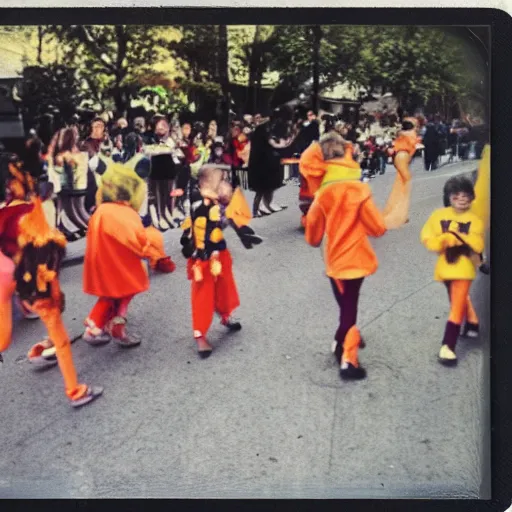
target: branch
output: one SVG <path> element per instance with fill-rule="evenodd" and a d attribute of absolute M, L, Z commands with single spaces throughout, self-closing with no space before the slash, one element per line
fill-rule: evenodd
<path fill-rule="evenodd" d="M 104 66 L 114 73 L 116 73 L 116 67 L 109 62 L 109 60 L 104 57 L 103 53 L 100 48 L 98 48 L 92 35 L 86 27 L 82 25 L 76 27 L 78 30 L 78 35 L 82 35 L 82 41 L 91 52 L 101 61 Z"/>
<path fill-rule="evenodd" d="M 128 42 L 125 31 L 121 25 L 115 26 L 115 28 L 118 45 L 117 59 L 116 64 L 116 76 L 120 82 L 124 77 L 122 71 L 122 63 L 126 56 L 127 48 L 127 42 Z"/>

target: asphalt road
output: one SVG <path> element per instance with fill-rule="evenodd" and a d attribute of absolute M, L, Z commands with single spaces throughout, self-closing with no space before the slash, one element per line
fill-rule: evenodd
<path fill-rule="evenodd" d="M 112 344 L 96 349 L 79 340 L 72 348 L 81 380 L 105 386 L 105 396 L 81 410 L 72 410 L 66 400 L 59 370 L 35 371 L 24 358 L 29 346 L 45 333 L 40 321 L 24 321 L 18 325 L 13 343 L 0 370 L 2 431 L 0 453 L 0 497 L 116 498 L 123 497 L 331 498 L 444 497 L 490 498 L 487 426 L 489 422 L 489 277 L 479 274 L 472 292 L 483 330 L 480 340 L 458 342 L 459 366 L 444 368 L 436 362 L 448 310 L 446 290 L 433 280 L 434 257 L 419 242 L 419 231 L 433 209 L 442 206 L 442 186 L 449 175 L 476 170 L 476 162 L 447 166 L 434 173 L 426 173 L 415 163 L 410 224 L 373 242 L 381 264 L 377 274 L 364 281 L 360 303 L 359 325 L 368 346 L 359 356 L 368 373 L 367 381 L 341 383 L 330 349 L 337 320 L 337 310 L 318 249 L 308 248 L 299 229 L 298 187 L 289 185 L 278 192 L 277 201 L 289 204 L 290 209 L 252 223 L 265 242 L 251 251 L 245 250 L 231 231 L 227 233 L 242 302 L 238 315 L 244 327 L 240 333 L 228 334 L 216 323 L 210 332 L 215 351 L 207 361 L 198 359 L 191 331 L 190 292 L 176 231 L 165 234 L 167 249 L 178 265 L 175 274 L 153 276 L 150 292 L 135 299 L 129 315 L 130 327 L 145 336 L 141 347 L 125 351 Z M 72 335 L 78 333 L 95 299 L 82 294 L 82 265 L 65 268 L 61 282 L 68 299 L 65 320 Z M 390 169 L 372 183 L 377 202 L 383 206 L 395 173 Z M 70 255 L 83 251 L 83 242 L 70 245 Z"/>

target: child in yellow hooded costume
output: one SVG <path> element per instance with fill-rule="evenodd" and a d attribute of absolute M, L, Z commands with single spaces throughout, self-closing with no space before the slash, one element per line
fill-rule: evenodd
<path fill-rule="evenodd" d="M 128 347 L 139 345 L 141 341 L 137 336 L 127 334 L 125 328 L 128 306 L 134 296 L 149 289 L 149 277 L 143 260 L 157 261 L 164 256 L 162 234 L 154 228 L 145 228 L 138 213 L 147 191 L 145 183 L 128 164 L 124 164 L 109 162 L 106 172 L 102 176 L 96 199 L 98 207 L 90 219 L 87 233 L 83 283 L 85 293 L 98 297 L 98 301 L 85 321 L 86 329 L 82 339 L 92 345 L 102 345 L 113 339 L 121 346 Z"/>

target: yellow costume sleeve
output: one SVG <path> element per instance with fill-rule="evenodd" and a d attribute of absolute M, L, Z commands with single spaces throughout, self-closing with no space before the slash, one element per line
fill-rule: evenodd
<path fill-rule="evenodd" d="M 438 217 L 437 212 L 434 212 L 427 221 L 423 227 L 420 236 L 421 241 L 424 246 L 430 251 L 440 253 L 443 249 L 443 236 Z"/>
<path fill-rule="evenodd" d="M 205 242 L 207 221 L 207 217 L 198 217 L 193 224 L 193 232 L 195 244 L 196 248 L 201 250 L 205 248 Z"/>
<path fill-rule="evenodd" d="M 191 229 L 192 225 L 192 220 L 190 216 L 187 216 L 181 225 L 182 230 L 185 231 Z"/>
<path fill-rule="evenodd" d="M 252 219 L 252 215 L 251 210 L 246 200 L 244 195 L 239 187 L 237 187 L 234 192 L 230 202 L 227 208 L 225 213 L 227 218 L 232 220 L 238 227 L 247 226 Z"/>
<path fill-rule="evenodd" d="M 479 219 L 475 219 L 471 222 L 469 234 L 462 234 L 458 233 L 458 236 L 463 240 L 465 244 L 469 246 L 475 253 L 480 254 L 483 252 L 485 243 L 484 238 L 484 226 L 483 222 Z"/>
<path fill-rule="evenodd" d="M 475 191 L 475 199 L 472 204 L 471 208 L 471 212 L 475 214 L 478 218 L 482 220 L 484 230 L 489 229 L 490 213 L 490 146 L 486 145 L 483 151 L 481 161 L 478 170 L 478 174 L 474 189 Z"/>

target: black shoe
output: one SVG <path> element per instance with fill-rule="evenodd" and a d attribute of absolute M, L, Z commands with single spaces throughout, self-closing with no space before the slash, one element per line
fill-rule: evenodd
<path fill-rule="evenodd" d="M 490 265 L 487 263 L 482 263 L 482 264 L 479 268 L 480 272 L 481 272 L 486 275 L 489 275 L 490 273 Z"/>
<path fill-rule="evenodd" d="M 209 350 L 198 351 L 199 357 L 202 359 L 206 359 L 210 357 L 212 353 L 212 351 L 211 349 Z"/>
<path fill-rule="evenodd" d="M 366 378 L 367 374 L 365 369 L 361 367 L 355 367 L 350 363 L 348 363 L 348 367 L 345 369 L 340 369 L 340 376 L 342 380 L 361 380 Z"/>
<path fill-rule="evenodd" d="M 335 351 L 334 353 L 336 360 L 338 364 L 341 364 L 342 352 L 342 344 L 339 343 L 339 341 L 336 345 Z"/>
<path fill-rule="evenodd" d="M 480 325 L 467 322 L 466 322 L 464 326 L 462 333 L 461 331 L 461 336 L 465 338 L 477 338 L 479 335 L 479 326 Z"/>
<path fill-rule="evenodd" d="M 242 328 L 241 323 L 236 321 L 228 320 L 226 321 L 221 321 L 222 325 L 226 327 L 229 331 L 233 332 L 237 332 L 241 330 Z"/>

